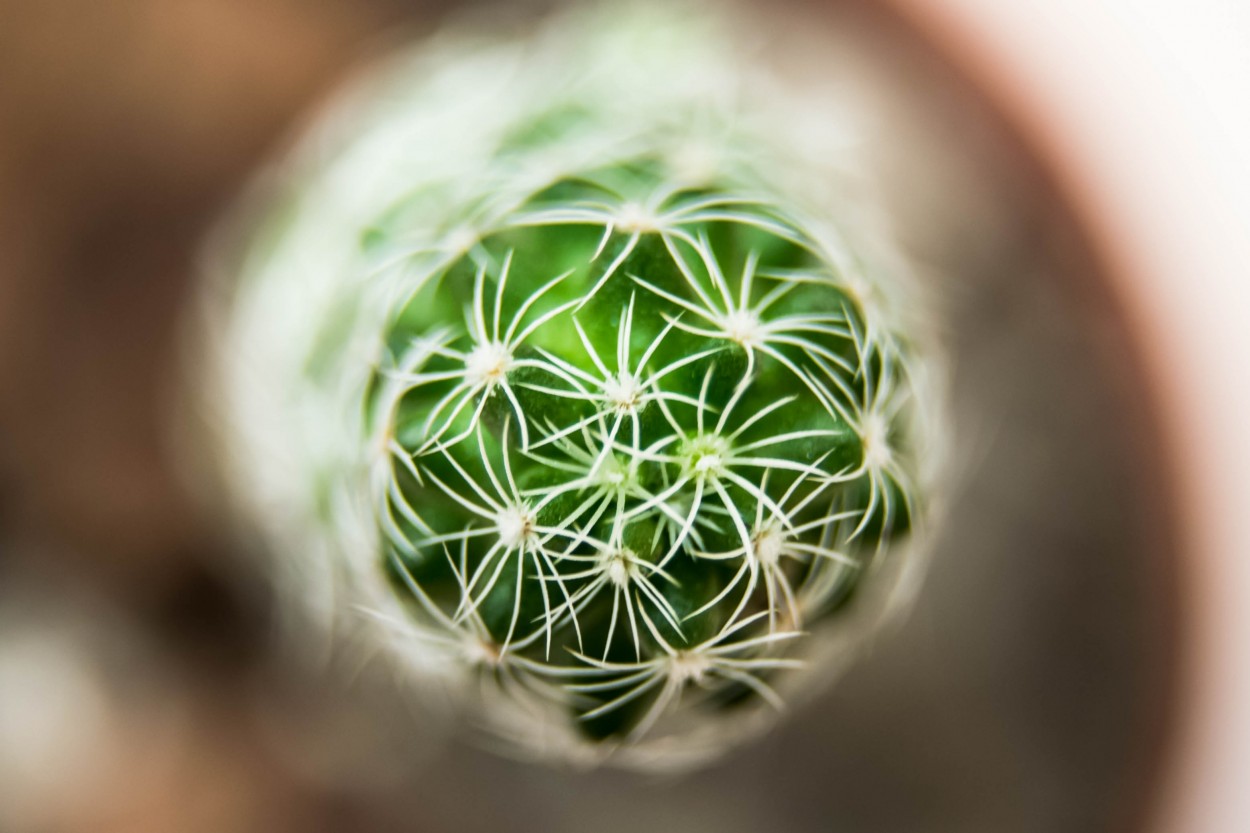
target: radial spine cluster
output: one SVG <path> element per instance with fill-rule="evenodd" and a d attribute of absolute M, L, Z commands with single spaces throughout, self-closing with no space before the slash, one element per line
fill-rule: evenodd
<path fill-rule="evenodd" d="M 373 124 L 305 182 L 243 285 L 234 328 L 266 400 L 234 405 L 242 423 L 265 410 L 273 429 L 241 429 L 243 470 L 271 453 L 288 479 L 254 484 L 286 517 L 267 526 L 296 559 L 326 558 L 358 614 L 380 623 L 395 653 L 420 673 L 465 686 L 494 730 L 537 752 L 599 758 L 648 746 L 695 759 L 728 742 L 747 715 L 776 709 L 810 653 L 804 646 L 841 622 L 875 576 L 893 576 L 924 513 L 924 358 L 902 328 L 894 277 L 874 274 L 809 190 L 785 145 L 762 137 L 776 112 L 750 110 L 750 88 L 731 58 L 707 47 L 702 29 L 677 27 L 694 47 L 647 76 L 658 50 L 649 19 L 600 35 L 601 48 L 557 49 L 585 20 L 555 25 L 534 55 L 505 45 L 438 61 L 428 90 L 378 110 Z M 299 243 L 330 248 L 300 275 Z M 513 80 L 470 89 L 505 66 Z M 416 66 L 396 74 L 418 86 Z"/>

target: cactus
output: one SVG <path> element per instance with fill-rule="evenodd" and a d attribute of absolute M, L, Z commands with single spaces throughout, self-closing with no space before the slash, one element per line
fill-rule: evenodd
<path fill-rule="evenodd" d="M 569 13 L 524 42 L 450 37 L 399 61 L 338 109 L 248 230 L 233 289 L 218 322 L 226 456 L 233 489 L 286 558 L 300 603 L 375 621 L 387 651 L 420 681 L 454 686 L 494 731 L 539 754 L 639 762 L 699 760 L 768 721 L 809 665 L 833 663 L 866 633 L 864 607 L 878 611 L 914 558 L 911 545 L 931 503 L 933 366 L 894 265 L 852 233 L 846 182 L 822 157 L 841 124 L 742 61 L 736 33 L 682 11 L 634 8 Z"/>

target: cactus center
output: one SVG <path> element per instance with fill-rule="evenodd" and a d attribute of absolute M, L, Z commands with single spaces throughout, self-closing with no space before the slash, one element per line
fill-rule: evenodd
<path fill-rule="evenodd" d="M 747 309 L 733 311 L 724 317 L 722 324 L 726 337 L 735 342 L 744 346 L 762 344 L 765 340 L 765 332 L 760 318 L 756 312 Z"/>
<path fill-rule="evenodd" d="M 688 469 L 697 477 L 716 476 L 724 469 L 730 447 L 727 439 L 717 434 L 706 434 L 695 438 L 687 444 L 684 450 L 687 460 Z"/>
<path fill-rule="evenodd" d="M 480 234 L 468 226 L 458 228 L 449 233 L 445 243 L 447 251 L 456 254 L 462 254 L 467 252 L 479 241 Z"/>
<path fill-rule="evenodd" d="M 657 231 L 660 224 L 654 214 L 641 205 L 635 202 L 627 202 L 620 208 L 616 224 L 619 229 L 626 232 L 638 232 Z"/>
<path fill-rule="evenodd" d="M 507 549 L 516 549 L 532 542 L 535 537 L 535 520 L 527 507 L 521 506 L 507 508 L 500 512 L 496 520 L 499 540 Z"/>
<path fill-rule="evenodd" d="M 489 667 L 494 667 L 499 664 L 501 656 L 498 646 L 485 640 L 474 638 L 465 639 L 463 647 L 465 658 L 471 665 Z"/>
<path fill-rule="evenodd" d="M 711 658 L 701 653 L 693 651 L 679 651 L 670 657 L 669 664 L 669 676 L 675 683 L 682 684 L 689 682 L 701 683 L 712 664 Z"/>
<path fill-rule="evenodd" d="M 465 361 L 465 378 L 473 384 L 493 384 L 503 379 L 511 368 L 514 360 L 511 350 L 502 342 L 488 342 L 477 345 L 468 355 Z"/>
<path fill-rule="evenodd" d="M 893 457 L 893 451 L 889 443 L 888 435 L 890 426 L 885 417 L 879 413 L 871 413 L 864 416 L 861 433 L 861 440 L 863 448 L 863 465 L 869 469 L 879 469 L 889 464 Z"/>
<path fill-rule="evenodd" d="M 626 587 L 637 572 L 636 557 L 632 550 L 624 549 L 615 552 L 610 556 L 606 570 L 608 578 L 614 586 L 622 588 Z"/>
<path fill-rule="evenodd" d="M 626 485 L 630 478 L 630 471 L 613 455 L 605 456 L 597 477 L 600 483 L 607 486 L 611 490 L 616 490 Z"/>
<path fill-rule="evenodd" d="M 784 552 L 786 537 L 784 532 L 776 522 L 769 522 L 754 536 L 753 545 L 755 557 L 761 564 L 771 567 L 777 564 Z"/>
<path fill-rule="evenodd" d="M 628 412 L 637 408 L 643 392 L 642 382 L 635 375 L 622 371 L 606 380 L 604 384 L 604 396 L 613 407 L 620 411 Z"/>

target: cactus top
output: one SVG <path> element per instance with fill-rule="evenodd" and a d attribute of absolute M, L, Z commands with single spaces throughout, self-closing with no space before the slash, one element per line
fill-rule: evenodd
<path fill-rule="evenodd" d="M 777 135 L 795 101 L 769 102 L 709 33 L 681 18 L 660 29 L 644 14 L 609 27 L 573 16 L 536 38 L 543 47 L 430 48 L 343 114 L 336 131 L 361 118 L 352 135 L 291 187 L 291 206 L 254 245 L 232 316 L 234 338 L 249 356 L 232 393 L 244 470 L 277 460 L 253 485 L 282 515 L 266 524 L 295 559 L 322 559 L 353 588 L 354 601 L 388 626 L 393 651 L 423 673 L 474 683 L 491 724 L 532 747 L 589 750 L 592 756 L 676 738 L 701 724 L 703 744 L 759 705 L 775 706 L 806 655 L 802 644 L 842 621 L 853 598 L 900 550 L 925 506 L 917 378 L 926 365 L 902 327 L 895 279 L 875 272 L 838 223 L 836 179 Z"/>

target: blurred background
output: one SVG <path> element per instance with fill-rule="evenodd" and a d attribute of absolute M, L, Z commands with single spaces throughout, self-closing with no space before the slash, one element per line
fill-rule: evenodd
<path fill-rule="evenodd" d="M 955 364 L 954 405 L 961 453 L 949 514 L 916 606 L 833 690 L 793 710 L 777 732 L 705 771 L 678 779 L 540 768 L 487 753 L 405 693 L 386 669 L 350 653 L 320 672 L 274 652 L 271 602 L 255 558 L 200 501 L 176 421 L 186 326 L 205 235 L 260 164 L 280 151 L 351 66 L 437 26 L 456 4 L 426 0 L 0 0 L 0 833 L 36 831 L 639 831 L 949 831 L 1135 831 L 1150 810 L 1173 711 L 1176 533 L 1158 428 L 1124 319 L 1087 239 L 1025 143 L 928 44 L 882 5 L 865 0 L 783 4 L 839 36 L 828 67 L 877 104 L 873 152 L 903 242 L 924 270 L 940 277 Z"/>

